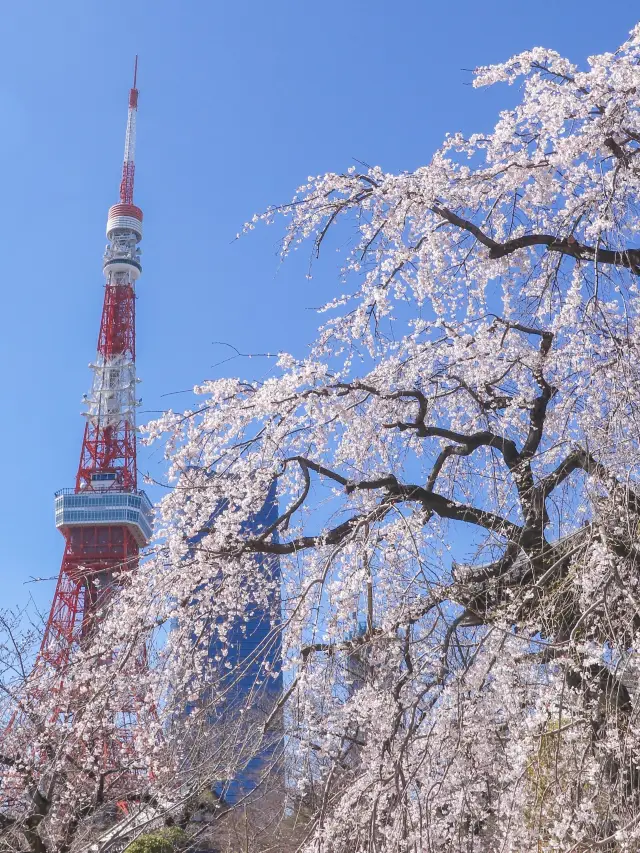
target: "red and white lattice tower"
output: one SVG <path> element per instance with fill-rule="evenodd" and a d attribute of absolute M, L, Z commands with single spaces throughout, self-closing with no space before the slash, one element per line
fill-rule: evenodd
<path fill-rule="evenodd" d="M 147 496 L 137 488 L 136 444 L 136 413 L 135 320 L 135 285 L 141 273 L 139 242 L 142 237 L 142 211 L 133 203 L 137 102 L 137 57 L 133 85 L 130 91 L 120 201 L 109 209 L 106 230 L 108 241 L 104 257 L 105 292 L 95 363 L 90 365 L 93 375 L 90 393 L 84 397 L 86 422 L 75 487 L 57 492 L 55 499 L 55 524 L 66 539 L 61 569 L 39 656 L 40 663 L 58 670 L 63 669 L 72 651 L 96 626 L 96 613 L 126 573 L 136 569 L 140 548 L 147 544 L 151 535 L 152 509 Z"/>

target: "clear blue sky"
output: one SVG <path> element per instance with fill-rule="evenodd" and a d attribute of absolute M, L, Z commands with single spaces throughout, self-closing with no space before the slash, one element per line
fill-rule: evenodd
<path fill-rule="evenodd" d="M 53 491 L 74 482 L 83 424 L 80 400 L 90 381 L 87 364 L 94 357 L 102 295 L 101 259 L 107 206 L 116 201 L 133 55 L 140 54 L 136 202 L 145 210 L 144 273 L 138 291 L 138 365 L 145 411 L 188 402 L 188 397 L 162 397 L 213 375 L 259 374 L 268 367 L 263 361 L 235 361 L 213 368 L 228 353 L 211 342 L 224 339 L 245 352 L 288 350 L 301 355 L 317 321 L 312 311 L 335 286 L 336 260 L 328 256 L 308 283 L 304 255 L 281 267 L 276 252 L 281 231 L 266 228 L 234 243 L 233 238 L 246 219 L 269 204 L 286 201 L 307 175 L 347 168 L 355 158 L 393 170 L 412 169 L 425 162 L 446 131 L 489 128 L 499 108 L 513 103 L 513 90 L 473 91 L 466 69 L 500 60 L 534 45 L 550 46 L 576 59 L 617 47 L 635 22 L 632 3 L 602 3 L 591 0 L 434 3 L 427 0 L 328 0 L 318 3 L 289 0 L 219 2 L 215 0 L 24 0 L 4 5 L 0 33 L 0 170 L 4 202 L 0 209 L 3 269 L 2 330 L 0 337 L 3 413 L 0 423 L 3 472 L 0 500 L 0 605 L 24 602 L 31 591 L 45 610 L 54 584 L 24 585 L 30 576 L 56 576 L 64 542 L 53 526 Z M 161 477 L 160 457 L 142 454 L 141 466 Z"/>

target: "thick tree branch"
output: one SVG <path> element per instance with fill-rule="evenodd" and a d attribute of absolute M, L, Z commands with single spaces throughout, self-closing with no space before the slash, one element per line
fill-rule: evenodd
<path fill-rule="evenodd" d="M 553 472 L 543 479 L 538 489 L 544 499 L 559 485 L 576 470 L 582 470 L 586 473 L 597 476 L 604 484 L 608 484 L 614 488 L 617 494 L 622 496 L 627 508 L 634 513 L 640 515 L 640 497 L 628 486 L 617 480 L 605 466 L 595 460 L 591 454 L 581 448 L 577 448 L 568 455 L 557 467 Z"/>
<path fill-rule="evenodd" d="M 547 234 L 530 234 L 511 239 L 503 243 L 494 240 L 472 222 L 461 217 L 444 207 L 433 204 L 432 211 L 451 224 L 472 234 L 478 241 L 489 249 L 489 258 L 498 259 L 509 255 L 523 248 L 538 245 L 545 246 L 548 251 L 554 251 L 579 259 L 588 259 L 629 269 L 636 275 L 640 275 L 640 249 L 630 248 L 618 251 L 581 244 L 574 237 L 561 238 Z"/>
<path fill-rule="evenodd" d="M 523 541 L 524 529 L 499 515 L 472 506 L 459 503 L 414 484 L 400 484 L 393 475 L 369 481 L 351 482 L 335 473 L 316 465 L 327 476 L 339 482 L 344 481 L 347 491 L 385 489 L 386 495 L 370 513 L 354 515 L 341 524 L 319 535 L 299 537 L 289 542 L 277 542 L 265 541 L 262 537 L 246 540 L 240 549 L 256 553 L 269 553 L 283 555 L 292 554 L 299 551 L 324 545 L 338 545 L 345 541 L 359 525 L 383 519 L 395 504 L 406 502 L 419 502 L 429 518 L 432 512 L 443 518 L 472 524 L 498 534 L 513 542 Z"/>

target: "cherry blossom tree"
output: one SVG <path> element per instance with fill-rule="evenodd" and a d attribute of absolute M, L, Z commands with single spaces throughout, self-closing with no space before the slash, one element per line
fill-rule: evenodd
<path fill-rule="evenodd" d="M 277 371 L 259 383 L 226 378 L 201 385 L 202 404 L 188 413 L 168 413 L 149 428 L 149 439 L 165 439 L 173 488 L 162 503 L 163 562 L 148 563 L 131 598 L 156 589 L 157 609 L 178 624 L 163 654 L 172 682 L 195 685 L 199 626 L 215 625 L 223 641 L 231 620 L 274 599 L 268 580 L 253 570 L 255 554 L 278 554 L 283 566 L 282 615 L 286 690 L 280 702 L 292 755 L 290 779 L 311 813 L 304 851 L 634 850 L 640 842 L 640 786 L 637 661 L 640 598 L 638 589 L 640 342 L 638 323 L 640 146 L 640 31 L 638 27 L 616 53 L 591 57 L 583 69 L 540 47 L 475 73 L 475 86 L 519 83 L 523 97 L 517 108 L 501 113 L 492 134 L 449 135 L 425 167 L 397 175 L 372 167 L 310 178 L 290 202 L 250 222 L 287 220 L 284 254 L 308 240 L 318 255 L 335 232 L 349 234 L 351 249 L 342 269 L 342 294 L 326 306 L 328 317 L 305 359 L 280 354 Z M 248 536 L 245 521 L 257 512 L 275 479 L 282 511 L 275 525 Z M 207 521 L 224 501 L 225 508 L 212 527 Z"/>
<path fill-rule="evenodd" d="M 306 853 L 467 853 L 471 851 L 634 851 L 640 846 L 639 589 L 640 470 L 640 250 L 635 233 L 640 225 L 640 25 L 616 53 L 592 57 L 582 68 L 541 47 L 475 73 L 475 86 L 518 83 L 522 102 L 500 115 L 492 134 L 449 135 L 425 167 L 397 175 L 370 167 L 310 178 L 290 201 L 248 224 L 285 220 L 284 255 L 307 241 L 316 255 L 339 233 L 351 237 L 340 288 L 306 358 L 280 354 L 277 369 L 263 381 L 215 380 L 197 387 L 202 402 L 189 412 L 169 412 L 148 427 L 148 441 L 165 441 L 170 489 L 160 504 L 156 548 L 121 592 L 115 609 L 104 616 L 97 652 L 83 651 L 78 668 L 93 662 L 86 704 L 94 720 L 108 720 L 105 697 L 126 689 L 99 658 L 115 648 L 124 662 L 162 626 L 171 626 L 154 655 L 144 691 L 150 713 L 139 746 L 157 802 L 175 804 L 240 772 L 274 732 L 286 732 L 287 782 L 298 848 Z M 228 660 L 227 637 L 258 608 L 273 615 L 272 643 L 281 634 L 285 689 L 274 702 L 268 686 L 277 674 L 266 664 L 238 714 L 248 720 L 218 753 L 207 739 L 240 674 Z M 263 530 L 250 526 L 276 482 L 281 515 Z M 256 567 L 256 555 L 279 555 L 283 582 Z"/>

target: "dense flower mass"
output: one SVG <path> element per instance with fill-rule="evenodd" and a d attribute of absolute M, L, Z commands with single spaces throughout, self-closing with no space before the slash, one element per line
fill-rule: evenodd
<path fill-rule="evenodd" d="M 84 716 L 104 722 L 127 690 L 140 644 L 164 630 L 138 691 L 145 724 L 134 750 L 155 801 L 178 809 L 191 791 L 237 774 L 270 731 L 285 731 L 288 802 L 302 829 L 297 842 L 305 853 L 637 850 L 640 845 L 639 590 L 640 450 L 640 26 L 616 53 L 591 57 L 584 71 L 552 51 L 536 48 L 497 66 L 477 69 L 475 85 L 520 82 L 522 103 L 500 116 L 491 135 L 449 136 L 425 167 L 397 176 L 376 168 L 309 178 L 290 202 L 256 219 L 287 222 L 283 252 L 309 239 L 318 253 L 336 229 L 349 228 L 351 251 L 342 269 L 343 294 L 335 298 L 307 358 L 281 354 L 275 374 L 260 383 L 224 378 L 198 387 L 203 402 L 193 411 L 168 413 L 147 428 L 147 439 L 165 441 L 172 488 L 160 505 L 156 548 L 121 594 L 116 615 L 105 613 L 98 647 L 79 652 L 74 690 L 91 666 Z M 274 632 L 282 631 L 285 690 L 275 704 L 259 703 L 275 673 L 266 665 L 247 701 L 242 727 L 224 711 L 236 673 L 227 659 L 226 638 L 257 609 L 273 612 Z M 251 526 L 275 481 L 281 514 L 269 528 Z M 284 583 L 255 566 L 258 553 L 280 557 Z M 50 773 L 69 756 L 52 749 Z M 83 739 L 80 714 L 66 736 Z M 212 635 L 221 654 L 210 659 Z"/>

